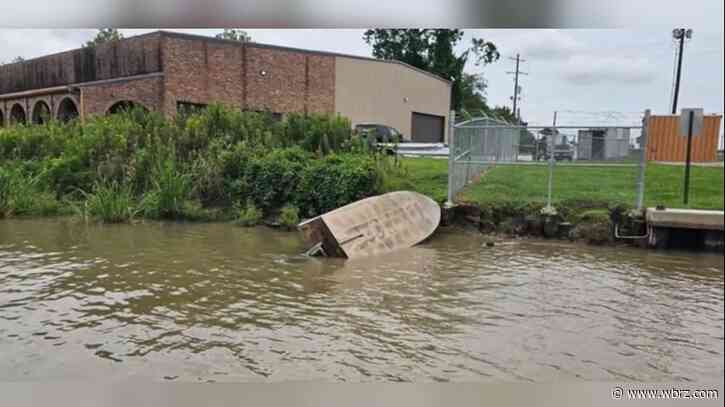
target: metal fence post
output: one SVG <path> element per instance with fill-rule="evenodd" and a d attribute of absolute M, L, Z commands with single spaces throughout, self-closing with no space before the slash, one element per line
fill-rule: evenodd
<path fill-rule="evenodd" d="M 555 142 L 554 140 L 555 136 L 556 128 L 553 128 L 554 133 L 549 138 L 549 162 L 548 185 L 547 208 L 552 208 L 552 200 L 553 178 L 553 171 L 555 162 L 554 155 Z"/>
<path fill-rule="evenodd" d="M 451 110 L 449 117 L 448 142 L 448 147 L 449 151 L 448 156 L 448 185 L 446 206 L 451 207 L 454 205 L 453 200 L 453 195 L 454 167 L 455 163 L 454 163 L 456 151 L 455 146 L 455 118 L 456 114 L 454 110 Z"/>
<path fill-rule="evenodd" d="M 548 209 L 552 208 L 552 200 L 553 178 L 553 172 L 555 163 L 554 152 L 555 147 L 556 143 L 556 136 L 558 133 L 556 126 L 557 111 L 555 112 L 553 122 L 551 134 L 549 137 L 549 152 L 548 150 L 549 158 L 549 164 L 548 185 L 547 208 Z"/>
<path fill-rule="evenodd" d="M 648 124 L 651 111 L 647 108 L 644 113 L 644 117 L 642 121 L 642 126 L 640 142 L 640 149 L 641 151 L 639 163 L 639 171 L 637 179 L 637 197 L 636 206 L 637 210 L 642 210 L 644 203 L 645 180 L 648 140 Z"/>

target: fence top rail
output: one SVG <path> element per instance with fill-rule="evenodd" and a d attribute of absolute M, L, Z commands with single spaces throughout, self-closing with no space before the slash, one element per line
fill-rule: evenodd
<path fill-rule="evenodd" d="M 584 129 L 589 130 L 612 129 L 643 129 L 643 126 L 576 126 L 568 125 L 546 126 L 533 126 L 511 125 L 455 125 L 455 129 L 465 129 L 469 128 L 473 129 L 478 128 L 491 128 L 512 129 L 533 130 L 556 129 Z"/>

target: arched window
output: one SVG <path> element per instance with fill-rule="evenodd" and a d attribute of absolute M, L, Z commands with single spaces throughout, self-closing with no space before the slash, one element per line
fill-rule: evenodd
<path fill-rule="evenodd" d="M 36 103 L 33 109 L 32 118 L 32 124 L 45 124 L 50 120 L 51 116 L 50 109 L 46 102 L 41 100 Z"/>
<path fill-rule="evenodd" d="M 108 110 L 107 114 L 115 114 L 123 112 L 132 110 L 136 108 L 139 108 L 146 112 L 149 110 L 139 103 L 136 103 L 132 101 L 125 100 L 117 102 L 111 106 Z"/>
<path fill-rule="evenodd" d="M 57 119 L 62 122 L 68 122 L 79 117 L 79 112 L 75 103 L 72 98 L 66 96 L 60 103 L 58 109 L 57 115 Z"/>
<path fill-rule="evenodd" d="M 20 104 L 17 103 L 12 106 L 10 113 L 9 122 L 12 124 L 26 124 L 26 116 L 25 111 Z"/>

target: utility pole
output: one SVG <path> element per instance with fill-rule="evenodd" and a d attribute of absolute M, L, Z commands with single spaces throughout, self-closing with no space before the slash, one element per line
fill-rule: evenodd
<path fill-rule="evenodd" d="M 673 38 L 679 41 L 678 50 L 678 57 L 674 93 L 673 97 L 672 114 L 676 114 L 677 108 L 680 85 L 681 77 L 681 72 L 683 57 L 684 45 L 685 39 L 691 39 L 693 31 L 692 29 L 679 28 L 673 30 Z"/>
<path fill-rule="evenodd" d="M 525 62 L 525 60 L 520 58 L 520 55 L 517 53 L 515 58 L 510 57 L 508 58 L 516 62 L 515 67 L 515 71 L 508 71 L 507 74 L 514 74 L 514 84 L 513 105 L 512 112 L 518 120 L 520 118 L 518 115 L 519 110 L 517 110 L 517 106 L 519 90 L 519 75 L 528 75 L 528 73 L 520 71 L 520 62 Z"/>

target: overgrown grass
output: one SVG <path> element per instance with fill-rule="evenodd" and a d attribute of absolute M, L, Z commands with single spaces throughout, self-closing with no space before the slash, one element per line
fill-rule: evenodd
<path fill-rule="evenodd" d="M 179 170 L 175 155 L 173 152 L 172 154 L 159 160 L 153 173 L 152 189 L 145 193 L 142 202 L 143 211 L 147 217 L 158 219 L 178 219 L 183 217 L 185 207 L 188 205 L 191 188 L 190 176 Z"/>
<path fill-rule="evenodd" d="M 385 172 L 396 170 L 392 160 L 371 150 L 359 139 L 353 137 L 350 121 L 344 117 L 326 114 L 289 114 L 280 122 L 267 113 L 246 112 L 213 104 L 203 111 L 168 121 L 158 114 L 134 111 L 67 124 L 53 122 L 38 126 L 16 126 L 0 129 L 0 167 L 4 172 L 0 185 L 0 212 L 2 216 L 60 213 L 63 201 L 81 214 L 108 222 L 125 222 L 136 215 L 157 219 L 220 220 L 234 217 L 233 203 L 251 201 L 261 217 L 276 214 L 287 204 L 298 208 L 298 216 L 314 216 L 359 199 L 380 193 Z M 23 169 L 16 174 L 7 172 L 15 168 Z"/>
<path fill-rule="evenodd" d="M 281 210 L 280 214 L 279 219 L 281 226 L 286 228 L 291 229 L 295 227 L 299 224 L 300 220 L 299 214 L 299 210 L 296 206 L 292 205 L 285 205 Z"/>
<path fill-rule="evenodd" d="M 137 213 L 139 209 L 138 204 L 135 200 L 132 190 L 129 185 L 124 185 L 117 182 L 97 182 L 91 192 L 82 192 L 85 199 L 79 204 L 75 205 L 77 213 L 84 218 L 93 218 L 108 223 L 122 223 L 131 221 Z"/>
<path fill-rule="evenodd" d="M 251 200 L 249 200 L 243 205 L 239 203 L 235 205 L 236 218 L 235 221 L 238 225 L 247 227 L 252 226 L 258 225 L 261 221 L 263 217 L 262 211 L 257 208 Z"/>
<path fill-rule="evenodd" d="M 24 173 L 20 168 L 5 167 L 7 168 L 0 167 L 0 217 L 19 216 L 38 216 L 54 214 L 61 212 L 61 204 L 56 198 L 54 194 L 46 190 L 42 184 L 40 176 L 34 176 Z"/>

